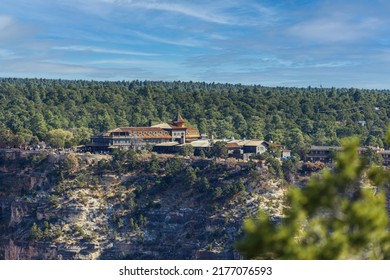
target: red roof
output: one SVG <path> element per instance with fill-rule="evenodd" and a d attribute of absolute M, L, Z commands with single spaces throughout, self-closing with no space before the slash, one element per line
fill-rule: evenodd
<path fill-rule="evenodd" d="M 160 138 L 169 139 L 172 137 L 171 136 L 168 132 L 163 129 L 159 127 L 121 127 L 123 128 L 119 128 L 109 131 L 108 133 L 112 134 L 113 133 L 121 133 L 126 132 L 130 135 L 123 135 L 124 137 L 137 138 L 145 139 L 150 138 Z"/>
<path fill-rule="evenodd" d="M 265 143 L 269 146 L 276 147 L 280 147 L 283 145 L 275 143 L 267 141 L 264 141 L 264 143 Z"/>
<path fill-rule="evenodd" d="M 158 127 L 121 127 L 108 131 L 109 132 L 126 132 L 143 131 L 165 131 L 162 128 Z"/>
<path fill-rule="evenodd" d="M 227 143 L 226 147 L 229 148 L 241 148 L 241 147 L 238 143 L 234 142 L 229 142 L 231 143 Z"/>

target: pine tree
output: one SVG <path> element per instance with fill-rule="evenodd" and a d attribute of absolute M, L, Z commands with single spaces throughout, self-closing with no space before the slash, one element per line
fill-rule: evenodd
<path fill-rule="evenodd" d="M 193 187 L 194 185 L 197 181 L 197 177 L 196 170 L 190 166 L 188 166 L 185 171 L 185 180 L 186 186 Z"/>
<path fill-rule="evenodd" d="M 30 239 L 35 240 L 36 240 L 42 237 L 42 230 L 38 227 L 36 223 L 34 222 L 30 230 Z"/>
<path fill-rule="evenodd" d="M 160 169 L 160 167 L 158 158 L 153 154 L 152 155 L 150 159 L 146 164 L 146 172 L 155 174 L 156 172 L 157 174 Z"/>
<path fill-rule="evenodd" d="M 283 220 L 280 224 L 273 223 L 267 213 L 261 212 L 256 219 L 250 219 L 244 224 L 245 236 L 236 246 L 246 258 L 270 259 L 390 259 L 390 242 L 389 223 L 384 190 L 381 186 L 389 182 L 390 175 L 381 168 L 367 165 L 366 161 L 359 158 L 358 151 L 359 142 L 355 139 L 351 139 L 343 144 L 344 150 L 336 156 L 334 169 L 330 170 L 324 170 L 320 176 L 313 176 L 303 188 L 293 187 L 288 191 L 287 200 L 289 207 Z"/>

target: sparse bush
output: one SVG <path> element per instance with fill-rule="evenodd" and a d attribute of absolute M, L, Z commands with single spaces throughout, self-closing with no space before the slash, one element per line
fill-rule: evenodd
<path fill-rule="evenodd" d="M 54 238 L 57 239 L 61 237 L 63 233 L 61 229 L 59 228 L 57 228 L 54 233 Z"/>
<path fill-rule="evenodd" d="M 66 157 L 62 159 L 60 163 L 60 167 L 65 171 L 71 173 L 78 171 L 80 166 L 79 161 L 79 160 L 76 155 L 72 153 L 69 153 L 64 156 Z"/>
<path fill-rule="evenodd" d="M 80 202 L 85 206 L 89 205 L 88 204 L 88 198 L 85 193 L 81 192 L 80 191 L 79 196 Z"/>
<path fill-rule="evenodd" d="M 83 229 L 80 225 L 73 225 L 73 231 L 77 232 L 75 233 L 77 234 L 82 237 L 83 237 L 85 233 Z"/>
<path fill-rule="evenodd" d="M 54 195 L 49 195 L 47 199 L 47 204 L 50 206 L 48 207 L 59 208 L 60 206 L 60 198 L 56 195 L 52 194 Z"/>
<path fill-rule="evenodd" d="M 123 226 L 123 219 L 122 218 L 118 218 L 117 226 L 118 228 L 122 228 Z"/>
<path fill-rule="evenodd" d="M 33 167 L 33 168 L 37 168 L 39 166 L 44 163 L 47 158 L 47 155 L 42 153 L 40 154 L 34 155 L 32 158 L 31 163 Z"/>
<path fill-rule="evenodd" d="M 218 198 L 222 197 L 223 193 L 223 191 L 221 187 L 217 187 L 217 189 L 216 187 L 212 194 L 212 196 L 214 199 L 218 199 Z"/>

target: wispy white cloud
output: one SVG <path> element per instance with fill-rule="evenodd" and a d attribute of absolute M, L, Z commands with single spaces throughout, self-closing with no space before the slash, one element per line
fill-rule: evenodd
<path fill-rule="evenodd" d="M 352 4 L 346 1 L 333 2 L 329 1 L 320 1 L 314 6 L 312 11 L 304 10 L 294 17 L 296 23 L 286 30 L 288 34 L 306 40 L 323 43 L 337 43 L 352 42 L 372 36 L 376 36 L 380 30 L 388 26 L 387 20 L 373 12 L 371 8 L 367 2 L 357 1 Z M 380 10 L 376 8 L 377 14 Z"/>
<path fill-rule="evenodd" d="M 177 63 L 164 60 L 153 60 L 133 59 L 129 60 L 125 59 L 103 59 L 101 60 L 94 60 L 87 62 L 87 65 L 122 65 L 126 66 L 130 65 L 140 67 L 145 67 L 162 68 L 173 67 L 177 67 L 178 65 Z"/>
<path fill-rule="evenodd" d="M 290 34 L 304 39 L 322 42 L 348 42 L 363 38 L 370 35 L 371 33 L 380 23 L 378 20 L 372 19 L 366 19 L 357 23 L 343 19 L 333 19 L 326 18 L 304 22 L 299 23 L 295 25 L 288 30 Z"/>
<path fill-rule="evenodd" d="M 355 66 L 360 64 L 360 63 L 349 61 L 331 61 L 327 62 L 319 62 L 311 65 L 307 65 L 307 68 L 311 68 L 309 67 L 316 68 L 331 68 L 348 67 Z"/>
<path fill-rule="evenodd" d="M 349 67 L 358 65 L 359 63 L 355 61 L 347 60 L 331 60 L 327 59 L 323 60 L 319 59 L 295 59 L 293 58 L 289 59 L 285 59 L 272 56 L 270 57 L 260 58 L 260 65 L 268 68 L 291 69 L 300 69 L 323 68 L 332 68 Z"/>
<path fill-rule="evenodd" d="M 27 35 L 32 35 L 30 34 L 34 32 L 33 28 L 19 23 L 12 17 L 7 15 L 0 15 L 0 43 L 5 43 L 11 40 L 18 39 L 20 39 Z"/>
<path fill-rule="evenodd" d="M 195 39 L 190 38 L 180 39 L 170 39 L 153 35 L 138 31 L 133 31 L 133 34 L 144 39 L 159 43 L 160 43 L 179 46 L 194 47 L 201 47 L 205 45 L 205 42 Z"/>
<path fill-rule="evenodd" d="M 157 56 L 160 54 L 154 53 L 149 53 L 143 52 L 131 51 L 112 49 L 100 48 L 96 47 L 86 46 L 57 46 L 52 48 L 54 50 L 72 51 L 79 52 L 87 52 L 100 53 L 113 54 L 122 55 L 143 56 Z"/>
<path fill-rule="evenodd" d="M 152 11 L 157 11 L 171 13 L 197 19 L 205 22 L 226 25 L 235 25 L 239 26 L 256 25 L 272 19 L 275 14 L 272 9 L 264 6 L 252 1 L 245 2 L 237 1 L 191 1 L 170 1 L 148 0 L 141 1 L 127 0 L 98 0 L 97 2 L 92 0 L 95 5 L 99 2 L 106 5 L 113 6 L 127 7 L 133 9 L 140 9 Z M 90 10 L 97 10 L 96 6 Z M 237 14 L 238 10 L 242 12 L 242 14 Z"/>
<path fill-rule="evenodd" d="M 0 59 L 13 59 L 20 58 L 20 56 L 19 56 L 14 52 L 7 49 L 0 49 Z"/>
<path fill-rule="evenodd" d="M 241 68 L 243 72 L 248 72 L 249 70 L 260 71 L 273 71 L 276 69 L 311 69 L 320 68 L 324 69 L 329 68 L 346 68 L 359 65 L 359 62 L 347 59 L 341 60 L 331 60 L 328 58 L 323 59 L 306 57 L 282 56 L 278 56 L 271 52 L 267 53 L 262 53 L 247 55 L 236 52 L 226 52 L 218 54 L 195 56 L 187 60 L 184 64 L 199 69 L 218 69 L 219 71 L 223 69 L 231 69 L 235 71 Z"/>
<path fill-rule="evenodd" d="M 77 65 L 66 63 L 50 62 L 18 59 L 11 62 L 6 63 L 6 71 L 0 69 L 0 75 L 6 76 L 12 73 L 19 73 L 24 74 L 30 76 L 34 73 L 37 75 L 43 73 L 50 73 L 58 75 L 64 75 L 73 74 L 71 75 L 80 74 L 86 74 L 94 72 L 94 70 L 92 67 L 88 67 L 81 65 Z"/>
<path fill-rule="evenodd" d="M 221 24 L 229 24 L 227 25 L 238 24 L 237 20 L 225 15 L 210 10 L 210 7 L 195 5 L 187 3 L 188 4 L 178 3 L 169 3 L 158 1 L 136 1 L 128 0 L 120 1 L 112 0 L 114 1 L 106 0 L 102 0 L 105 2 L 110 2 L 114 4 L 120 5 L 124 5 L 129 7 L 150 10 L 154 10 L 173 13 L 179 14 L 192 17 L 203 21 Z"/>

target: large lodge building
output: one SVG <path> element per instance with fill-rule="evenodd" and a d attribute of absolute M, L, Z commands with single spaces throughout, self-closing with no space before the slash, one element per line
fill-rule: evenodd
<path fill-rule="evenodd" d="M 126 149 L 131 148 L 140 150 L 145 148 L 147 144 L 153 147 L 153 151 L 160 153 L 177 153 L 185 146 L 192 146 L 196 154 L 199 154 L 201 150 L 206 151 L 215 143 L 219 141 L 225 142 L 229 156 L 241 159 L 248 159 L 251 155 L 260 154 L 271 148 L 283 148 L 279 144 L 254 139 L 252 140 L 216 139 L 208 139 L 205 135 L 201 135 L 198 129 L 186 125 L 184 120 L 179 113 L 171 123 L 161 123 L 147 127 L 123 127 L 110 130 L 101 135 L 91 137 L 91 142 L 86 147 L 86 151 L 97 152 L 108 152 L 117 149 Z M 290 158 L 290 151 L 285 149 L 281 149 L 281 158 Z"/>
<path fill-rule="evenodd" d="M 165 143 L 171 143 L 184 144 L 201 138 L 199 130 L 186 125 L 184 120 L 179 113 L 177 116 L 171 123 L 162 123 L 145 127 L 123 127 L 110 130 L 101 135 L 91 137 L 91 142 L 86 146 L 87 150 L 94 151 L 107 151 L 118 148 L 127 148 L 131 147 L 137 149 L 143 149 L 148 144 L 152 146 Z"/>

